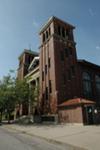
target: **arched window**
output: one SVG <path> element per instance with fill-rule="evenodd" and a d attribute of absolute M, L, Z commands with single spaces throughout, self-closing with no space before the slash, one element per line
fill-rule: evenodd
<path fill-rule="evenodd" d="M 100 76 L 98 75 L 96 75 L 95 78 L 96 86 L 96 90 L 100 97 Z"/>
<path fill-rule="evenodd" d="M 92 94 L 92 90 L 91 77 L 89 74 L 90 73 L 84 72 L 83 75 L 82 79 L 83 77 L 83 93 L 86 98 L 91 98 Z"/>

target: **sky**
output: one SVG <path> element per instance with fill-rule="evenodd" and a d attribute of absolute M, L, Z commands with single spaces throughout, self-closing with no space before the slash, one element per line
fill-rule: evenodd
<path fill-rule="evenodd" d="M 75 26 L 76 28 L 74 32 L 75 38 L 75 40 L 77 44 L 76 49 L 77 47 L 77 55 L 79 59 L 85 59 L 92 62 L 93 63 L 100 65 L 100 0 L 0 0 L 0 78 L 4 77 L 3 76 L 8 74 L 9 70 L 13 70 L 17 71 L 18 65 L 18 56 L 22 53 L 25 48 L 27 49 L 31 49 L 35 51 L 39 51 L 38 48 L 40 45 L 39 34 L 38 36 L 39 31 L 43 24 L 47 21 L 49 17 L 54 16 L 56 16 L 69 23 Z"/>

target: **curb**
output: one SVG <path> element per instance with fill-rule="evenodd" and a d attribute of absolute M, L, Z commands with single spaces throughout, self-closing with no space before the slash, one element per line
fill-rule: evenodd
<path fill-rule="evenodd" d="M 17 131 L 22 133 L 23 134 L 29 135 L 30 136 L 34 136 L 38 138 L 46 140 L 48 142 L 55 144 L 63 145 L 64 146 L 68 146 L 66 147 L 71 149 L 69 150 L 88 150 L 88 149 L 77 146 L 71 145 L 73 144 L 66 143 L 52 139 L 48 139 L 48 138 L 37 135 L 33 134 L 32 132 L 32 134 L 24 130 L 20 130 L 10 126 L 8 127 L 9 126 L 4 126 L 3 128 Z"/>

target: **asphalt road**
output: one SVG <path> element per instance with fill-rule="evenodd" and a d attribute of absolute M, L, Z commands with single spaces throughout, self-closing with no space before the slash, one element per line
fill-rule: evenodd
<path fill-rule="evenodd" d="M 43 139 L 42 139 L 28 135 L 24 134 L 26 133 L 21 133 L 18 131 L 9 130 L 2 127 L 0 127 L 0 150 L 73 150 L 71 149 L 70 149 L 64 145 L 51 143 Z"/>

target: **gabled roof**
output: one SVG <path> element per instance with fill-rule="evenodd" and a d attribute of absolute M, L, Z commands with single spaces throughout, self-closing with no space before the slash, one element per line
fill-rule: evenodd
<path fill-rule="evenodd" d="M 34 58 L 31 63 L 28 69 L 29 70 L 36 61 L 39 61 L 39 57 L 34 57 Z"/>
<path fill-rule="evenodd" d="M 78 59 L 77 61 L 78 63 L 86 65 L 95 67 L 99 67 L 100 69 L 100 65 L 95 64 L 86 60 L 82 59 Z"/>
<path fill-rule="evenodd" d="M 38 52 L 26 49 L 24 49 L 24 50 L 19 57 L 19 59 L 24 55 L 22 54 L 26 53 L 37 56 L 40 54 Z"/>
<path fill-rule="evenodd" d="M 59 107 L 67 106 L 71 106 L 85 104 L 95 104 L 95 102 L 93 101 L 81 98 L 76 98 L 74 99 L 70 99 L 60 104 Z"/>

